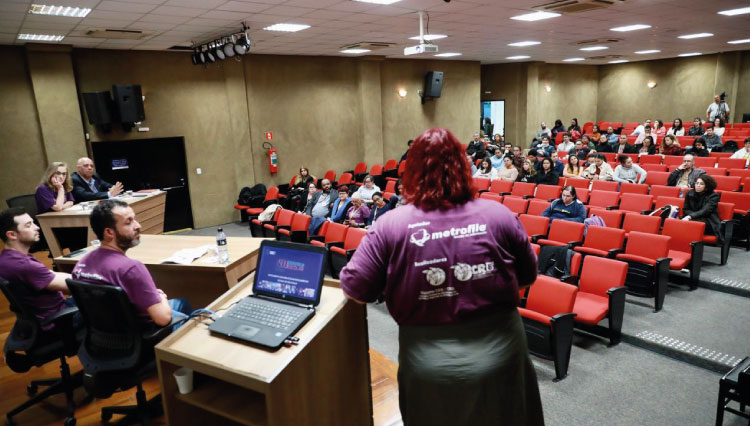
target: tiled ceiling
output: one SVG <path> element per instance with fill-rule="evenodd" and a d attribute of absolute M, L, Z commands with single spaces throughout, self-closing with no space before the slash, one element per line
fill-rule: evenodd
<path fill-rule="evenodd" d="M 572 14 L 536 22 L 525 22 L 510 19 L 550 0 L 403 0 L 389 6 L 345 0 L 0 0 L 0 44 L 23 44 L 27 42 L 17 39 L 19 33 L 57 34 L 66 36 L 60 43 L 77 47 L 111 49 L 164 50 L 176 45 L 187 46 L 240 30 L 243 21 L 249 25 L 253 45 L 252 52 L 266 54 L 347 56 L 338 52 L 344 46 L 359 42 L 391 42 L 396 46 L 370 52 L 389 57 L 403 57 L 403 48 L 418 43 L 408 38 L 419 33 L 417 10 L 424 10 L 429 17 L 429 33 L 445 34 L 449 37 L 436 41 L 441 51 L 462 53 L 454 59 L 480 61 L 484 63 L 510 62 L 509 56 L 528 55 L 530 60 L 556 63 L 571 57 L 586 57 L 585 63 L 605 63 L 615 58 L 588 59 L 600 55 L 619 55 L 631 61 L 672 57 L 689 52 L 711 53 L 748 49 L 750 44 L 726 44 L 731 40 L 750 38 L 750 15 L 728 16 L 718 15 L 717 11 L 750 6 L 750 2 L 741 0 L 625 0 L 606 9 Z M 87 18 L 54 17 L 28 14 L 30 3 L 43 4 L 92 8 Z M 86 33 L 91 28 L 130 29 L 149 31 L 150 35 L 140 40 L 87 38 Z M 581 52 L 576 42 L 604 38 L 620 38 L 605 51 Z M 281 33 L 262 30 L 274 23 L 309 24 L 311 28 L 295 33 Z M 649 24 L 653 28 L 629 32 L 614 32 L 609 28 L 631 24 Z M 679 35 L 699 32 L 714 33 L 712 37 L 688 40 L 678 39 Z M 525 40 L 541 41 L 540 45 L 525 47 L 511 47 L 507 44 Z M 661 53 L 638 56 L 633 52 L 657 48 Z M 420 55 L 412 57 L 428 58 L 433 55 Z"/>

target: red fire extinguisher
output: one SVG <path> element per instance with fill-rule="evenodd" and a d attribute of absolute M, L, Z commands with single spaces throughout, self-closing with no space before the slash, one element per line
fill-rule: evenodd
<path fill-rule="evenodd" d="M 267 150 L 267 153 L 269 165 L 269 169 L 270 173 L 274 174 L 278 172 L 278 158 L 277 151 L 270 142 L 263 142 L 263 148 Z"/>

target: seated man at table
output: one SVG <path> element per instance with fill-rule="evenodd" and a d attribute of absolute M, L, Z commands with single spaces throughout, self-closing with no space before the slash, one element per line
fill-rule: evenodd
<path fill-rule="evenodd" d="M 73 183 L 73 193 L 74 199 L 78 202 L 107 199 L 117 195 L 121 193 L 123 189 L 122 183 L 117 182 L 113 185 L 103 180 L 95 171 L 93 162 L 90 158 L 84 157 L 78 160 L 76 166 L 77 171 L 71 176 Z"/>
<path fill-rule="evenodd" d="M 144 264 L 125 255 L 127 250 L 139 244 L 141 226 L 135 218 L 135 214 L 128 204 L 119 200 L 103 200 L 93 210 L 90 217 L 91 228 L 101 242 L 100 248 L 84 255 L 76 265 L 72 274 L 74 279 L 96 284 L 120 286 L 129 298 L 140 318 L 145 323 L 154 323 L 159 326 L 166 326 L 174 318 L 186 317 L 190 312 L 189 304 L 186 299 L 168 299 L 165 293 L 157 288 L 150 274 Z"/>
<path fill-rule="evenodd" d="M 39 321 L 43 321 L 63 309 L 76 306 L 74 300 L 63 296 L 63 292 L 68 293 L 68 288 L 65 280 L 71 276 L 66 273 L 54 272 L 47 268 L 33 256 L 29 254 L 29 249 L 40 237 L 40 229 L 33 221 L 30 215 L 22 208 L 15 207 L 4 211 L 0 215 L 0 238 L 5 246 L 0 255 L 0 278 L 13 282 L 18 282 L 28 286 L 30 290 L 24 301 L 27 307 L 32 310 Z M 50 329 L 53 325 L 48 325 L 44 329 Z"/>

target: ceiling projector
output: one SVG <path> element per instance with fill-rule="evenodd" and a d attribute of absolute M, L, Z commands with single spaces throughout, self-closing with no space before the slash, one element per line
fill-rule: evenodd
<path fill-rule="evenodd" d="M 438 53 L 438 46 L 434 44 L 420 43 L 419 45 L 408 47 L 404 49 L 404 55 L 408 56 L 409 55 L 421 54 L 426 53 Z"/>

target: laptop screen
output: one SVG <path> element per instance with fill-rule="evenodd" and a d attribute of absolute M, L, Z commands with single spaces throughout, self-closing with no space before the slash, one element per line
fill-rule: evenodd
<path fill-rule="evenodd" d="M 325 251 L 308 246 L 301 246 L 297 244 L 272 242 L 264 241 L 261 246 L 261 251 L 258 261 L 254 289 L 256 293 L 312 305 L 317 305 L 319 300 L 323 274 L 323 266 Z"/>

